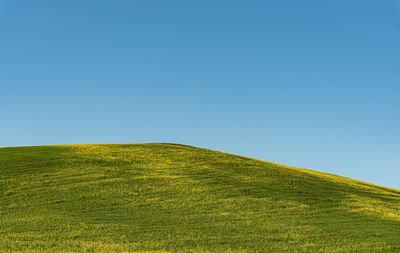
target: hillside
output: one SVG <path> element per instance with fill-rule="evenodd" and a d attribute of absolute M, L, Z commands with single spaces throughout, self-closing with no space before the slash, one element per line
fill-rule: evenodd
<path fill-rule="evenodd" d="M 362 252 L 387 251 L 400 252 L 400 191 L 324 173 L 290 167 L 224 153 L 187 146 L 172 144 L 109 144 L 103 145 L 77 145 L 0 148 L 0 252 L 15 251 L 115 252 L 122 251 L 199 252 L 266 252 L 295 251 Z"/>

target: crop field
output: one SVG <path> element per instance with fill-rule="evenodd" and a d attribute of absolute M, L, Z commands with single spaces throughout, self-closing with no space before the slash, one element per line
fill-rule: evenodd
<path fill-rule="evenodd" d="M 67 145 L 0 148 L 0 252 L 264 252 L 400 252 L 400 191 L 325 173 L 291 167 L 225 153 L 176 144 L 93 144 L 89 145 Z"/>

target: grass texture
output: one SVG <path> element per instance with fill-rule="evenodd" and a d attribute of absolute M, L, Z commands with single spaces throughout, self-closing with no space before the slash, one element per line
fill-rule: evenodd
<path fill-rule="evenodd" d="M 76 145 L 0 148 L 0 252 L 240 252 L 400 252 L 400 191 L 329 174 L 286 166 L 214 151 L 176 144 L 98 144 L 92 145 Z"/>

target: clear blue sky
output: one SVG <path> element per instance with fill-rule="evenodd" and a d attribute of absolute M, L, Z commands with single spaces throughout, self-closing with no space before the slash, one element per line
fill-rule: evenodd
<path fill-rule="evenodd" d="M 348 0 L 326 1 L 317 0 L 233 1 L 163 1 L 143 0 L 139 1 L 29 0 L 0 0 L 0 146 L 42 145 L 49 144 L 170 142 L 186 144 L 249 156 L 278 163 L 329 172 L 400 189 L 400 0 Z"/>

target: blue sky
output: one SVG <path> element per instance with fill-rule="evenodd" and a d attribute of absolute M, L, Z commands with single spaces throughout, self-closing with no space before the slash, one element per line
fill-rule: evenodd
<path fill-rule="evenodd" d="M 318 0 L 232 1 L 155 1 L 151 0 L 131 1 L 86 1 L 78 0 L 60 1 L 0 0 L 0 146 L 42 145 L 49 144 L 175 142 L 219 150 L 248 156 L 283 164 L 329 172 L 400 189 L 400 1 L 354 0 L 322 1 Z"/>

